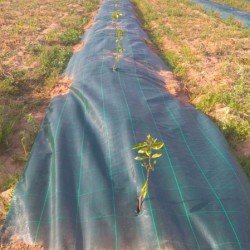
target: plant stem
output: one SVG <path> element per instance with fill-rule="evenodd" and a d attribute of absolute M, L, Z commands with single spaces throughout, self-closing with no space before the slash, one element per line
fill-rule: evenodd
<path fill-rule="evenodd" d="M 142 204 L 147 195 L 148 191 L 149 176 L 150 170 L 153 170 L 155 165 L 156 165 L 156 160 L 154 160 L 155 158 L 159 158 L 162 154 L 153 153 L 155 152 L 153 151 L 160 150 L 163 148 L 164 144 L 163 142 L 157 142 L 157 139 L 152 138 L 150 134 L 148 134 L 147 137 L 146 141 L 142 143 L 138 143 L 131 149 L 137 149 L 138 151 L 139 156 L 135 157 L 135 160 L 138 160 L 142 162 L 143 166 L 146 170 L 146 179 L 141 189 L 140 196 L 138 197 L 137 212 L 139 214 L 142 208 Z M 153 162 L 151 162 L 153 158 Z"/>
<path fill-rule="evenodd" d="M 148 167 L 147 172 L 146 182 L 148 183 L 149 181 L 149 173 L 150 169 Z"/>
<path fill-rule="evenodd" d="M 142 198 L 142 194 L 141 194 L 138 199 L 137 212 L 139 214 L 141 210 L 142 206 L 142 201 L 143 203 Z"/>

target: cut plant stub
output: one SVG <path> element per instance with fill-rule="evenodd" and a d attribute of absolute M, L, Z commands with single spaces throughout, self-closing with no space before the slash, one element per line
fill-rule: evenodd
<path fill-rule="evenodd" d="M 146 171 L 146 179 L 143 186 L 142 186 L 140 194 L 138 198 L 138 203 L 136 211 L 139 214 L 142 208 L 142 204 L 148 192 L 149 178 L 149 174 L 150 170 L 154 170 L 154 168 L 157 162 L 155 159 L 161 157 L 162 155 L 161 153 L 157 153 L 154 151 L 160 150 L 164 147 L 164 143 L 162 142 L 157 142 L 157 139 L 152 138 L 150 134 L 148 134 L 145 142 L 135 144 L 132 150 L 136 150 L 139 155 L 134 158 L 134 159 L 142 162 L 143 167 L 145 167 Z"/>

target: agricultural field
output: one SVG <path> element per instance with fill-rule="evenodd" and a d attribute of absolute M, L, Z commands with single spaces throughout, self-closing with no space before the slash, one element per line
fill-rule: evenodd
<path fill-rule="evenodd" d="M 160 54 L 162 58 L 170 67 L 178 78 L 182 83 L 184 91 L 188 94 L 190 101 L 195 107 L 205 113 L 213 120 L 217 123 L 230 145 L 237 155 L 248 176 L 250 177 L 250 112 L 250 28 L 243 28 L 241 23 L 233 18 L 222 20 L 217 12 L 206 13 L 199 5 L 194 4 L 187 0 L 170 0 L 166 1 L 162 0 L 156 0 L 152 1 L 144 0 L 132 0 L 135 6 L 143 24 L 145 30 L 147 31 L 155 49 Z"/>
<path fill-rule="evenodd" d="M 241 0 L 212 0 L 212 1 L 220 4 L 227 5 L 234 8 L 244 11 L 250 11 L 250 3 L 249 1 Z"/>
<path fill-rule="evenodd" d="M 49 102 L 55 94 L 60 94 L 61 89 L 57 89 L 58 82 L 67 88 L 68 80 L 60 77 L 74 50 L 74 45 L 78 43 L 83 32 L 83 28 L 91 19 L 100 2 L 88 0 L 76 3 L 70 0 L 44 1 L 30 1 L 24 0 L 20 2 L 3 0 L 0 3 L 0 22 L 1 26 L 0 37 L 0 162 L 0 192 L 15 185 L 28 157 L 32 144 Z M 154 47 L 184 86 L 184 90 L 193 105 L 211 117 L 219 126 L 232 147 L 237 153 L 239 160 L 250 177 L 249 143 L 250 131 L 249 119 L 250 101 L 250 29 L 244 29 L 239 21 L 231 18 L 222 21 L 216 11 L 208 14 L 198 5 L 193 4 L 186 0 L 156 0 L 152 1 L 144 0 L 133 0 L 143 25 L 151 40 L 149 46 Z M 237 1 L 214 0 L 238 8 Z M 242 10 L 249 10 L 249 3 L 242 0 L 240 4 Z"/>
<path fill-rule="evenodd" d="M 84 27 L 91 19 L 93 11 L 97 9 L 99 1 L 86 1 L 76 3 L 70 0 L 44 1 L 28 1 L 24 0 L 18 2 L 1 0 L 0 5 L 0 22 L 1 26 L 0 47 L 0 170 L 0 191 L 4 191 L 15 184 L 27 158 L 40 123 L 43 119 L 46 108 L 52 96 L 57 93 L 56 87 L 58 83 L 67 85 L 67 80 L 59 78 L 73 52 L 73 45 L 78 43 Z M 133 0 L 144 27 L 150 37 L 153 46 L 173 71 L 177 77 L 182 82 L 192 104 L 207 114 L 217 123 L 228 140 L 233 149 L 238 150 L 238 158 L 250 177 L 250 166 L 249 155 L 245 154 L 249 147 L 250 128 L 249 121 L 250 99 L 250 29 L 243 29 L 241 23 L 231 18 L 222 21 L 217 12 L 206 13 L 197 5 L 191 3 L 187 0 L 178 1 L 174 0 L 163 1 Z M 248 1 L 230 1 L 214 0 L 220 3 L 229 5 L 246 11 L 250 8 Z"/>
<path fill-rule="evenodd" d="M 64 0 L 46 1 L 31 0 L 12 1 L 0 0 L 0 58 L 0 193 L 14 186 L 18 179 L 28 158 L 31 147 L 49 102 L 54 95 L 59 94 L 64 90 L 57 88 L 58 84 L 62 85 L 67 87 L 69 80 L 65 79 L 60 76 L 65 68 L 72 54 L 77 47 L 86 26 L 92 19 L 99 5 L 99 0 L 90 0 L 80 1 Z M 4 206 L 8 210 L 8 203 Z"/>
<path fill-rule="evenodd" d="M 112 1 L 88 0 L 81 1 L 65 0 L 46 1 L 32 0 L 0 0 L 0 228 L 9 212 L 8 218 L 2 228 L 0 250 L 11 249 L 63 249 L 88 249 L 92 247 L 111 249 L 122 249 L 139 245 L 149 249 L 173 249 L 185 246 L 198 249 L 224 245 L 244 246 L 248 244 L 245 227 L 247 215 L 248 182 L 231 153 L 235 154 L 250 179 L 250 30 L 232 16 L 224 20 L 216 11 L 207 12 L 199 5 L 189 0 L 116 0 Z M 249 12 L 248 1 L 213 0 Z M 34 141 L 50 101 L 57 95 L 65 95 L 54 99 L 47 112 L 47 118 L 30 153 Z M 101 1 L 103 6 L 96 23 L 81 42 L 81 36 L 91 26 Z M 35 245 L 31 246 L 15 238 L 16 234 L 28 236 Z M 66 77 L 62 74 L 73 54 L 74 65 Z M 17 182 L 27 163 L 27 168 L 16 190 L 11 207 L 10 202 Z M 12 234 L 10 249 L 1 245 Z M 158 53 L 168 67 L 164 66 L 161 60 L 153 54 Z M 224 221 L 218 220 L 217 213 L 224 215 Z M 207 228 L 212 233 L 207 241 Z M 217 128 L 201 111 L 217 124 Z M 157 163 L 157 171 L 149 175 Z M 140 138 L 148 132 L 142 143 Z M 147 223 L 140 223 L 145 216 Z M 68 92 L 74 76 L 74 84 Z M 130 151 L 137 152 L 136 158 Z M 140 164 L 132 163 L 132 158 Z M 218 129 L 226 138 L 228 145 Z"/>

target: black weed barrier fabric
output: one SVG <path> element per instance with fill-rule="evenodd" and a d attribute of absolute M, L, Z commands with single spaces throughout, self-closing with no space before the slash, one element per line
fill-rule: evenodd
<path fill-rule="evenodd" d="M 206 116 L 196 110 L 192 106 L 183 104 L 165 91 L 165 81 L 159 72 L 169 70 L 158 57 L 146 45 L 147 36 L 141 28 L 129 0 L 122 0 L 119 5 L 123 15 L 117 23 L 124 31 L 123 45 L 124 51 L 117 70 L 113 73 L 114 51 L 116 44 L 114 24 L 111 19 L 111 14 L 115 9 L 115 0 L 104 0 L 95 21 L 94 25 L 83 37 L 85 46 L 73 56 L 65 73 L 74 79 L 69 94 L 54 98 L 47 111 L 46 116 L 35 142 L 27 167 L 17 186 L 10 211 L 1 232 L 1 240 L 5 242 L 15 235 L 28 242 L 38 242 L 50 249 L 62 250 L 99 249 L 133 249 L 138 250 L 171 249 L 225 249 L 229 250 L 250 249 L 250 192 L 249 183 L 229 149 L 227 143 L 218 129 Z M 135 154 L 131 149 L 134 144 L 145 140 L 147 133 L 165 143 L 163 153 L 150 177 L 148 197 L 144 201 L 142 214 L 136 215 L 137 197 L 145 178 L 145 172 L 140 163 L 134 160 Z"/>
<path fill-rule="evenodd" d="M 214 11 L 218 12 L 220 14 L 221 18 L 226 19 L 232 17 L 242 22 L 244 28 L 245 27 L 250 27 L 250 12 L 246 11 L 242 11 L 238 9 L 225 5 L 217 3 L 212 1 L 206 0 L 190 0 L 194 3 L 201 4 L 205 10 L 209 12 Z"/>

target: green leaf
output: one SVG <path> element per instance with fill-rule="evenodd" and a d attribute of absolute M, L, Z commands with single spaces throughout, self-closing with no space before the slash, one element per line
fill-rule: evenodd
<path fill-rule="evenodd" d="M 142 143 L 135 144 L 133 148 L 131 149 L 135 150 L 133 149 L 138 149 L 146 146 L 146 143 L 144 142 Z"/>
<path fill-rule="evenodd" d="M 158 158 L 162 156 L 162 154 L 156 154 L 152 155 L 152 158 Z"/>
<path fill-rule="evenodd" d="M 143 154 L 147 154 L 148 156 L 149 150 L 147 148 L 143 148 L 139 150 L 138 153 Z"/>
<path fill-rule="evenodd" d="M 141 156 L 138 156 L 133 159 L 141 161 L 143 160 L 148 158 L 145 156 L 139 157 Z"/>
<path fill-rule="evenodd" d="M 157 142 L 152 144 L 152 149 L 157 150 L 159 150 L 163 148 L 164 144 L 163 142 Z"/>

